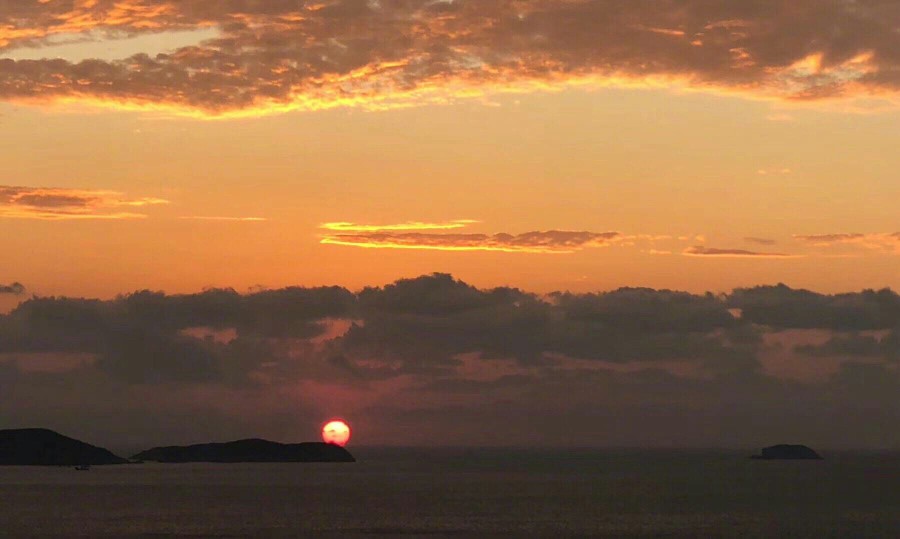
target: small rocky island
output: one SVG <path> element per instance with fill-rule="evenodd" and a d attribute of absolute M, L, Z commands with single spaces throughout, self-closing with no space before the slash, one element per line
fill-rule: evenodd
<path fill-rule="evenodd" d="M 131 459 L 141 461 L 151 461 L 165 463 L 177 463 L 200 462 L 225 463 L 253 462 L 262 463 L 289 462 L 355 462 L 355 458 L 343 447 L 329 443 L 312 442 L 293 444 L 283 444 L 260 439 L 247 439 L 225 443 L 213 443 L 181 446 L 158 447 L 137 454 Z"/>
<path fill-rule="evenodd" d="M 62 435 L 51 430 L 38 428 L 0 430 L 0 465 L 80 466 L 89 465 L 124 464 L 127 460 L 117 456 L 107 450 Z"/>
<path fill-rule="evenodd" d="M 812 449 L 804 445 L 797 445 L 782 444 L 763 448 L 760 455 L 753 455 L 751 459 L 768 460 L 822 460 L 822 457 Z"/>

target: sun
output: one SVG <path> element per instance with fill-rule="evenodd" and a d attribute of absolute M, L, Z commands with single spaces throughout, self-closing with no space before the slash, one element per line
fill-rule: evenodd
<path fill-rule="evenodd" d="M 322 429 L 322 437 L 324 442 L 333 444 L 344 447 L 350 439 L 350 426 L 344 421 L 337 418 L 326 423 Z"/>

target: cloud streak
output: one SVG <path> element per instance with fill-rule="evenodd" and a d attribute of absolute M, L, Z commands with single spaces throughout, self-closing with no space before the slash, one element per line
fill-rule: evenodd
<path fill-rule="evenodd" d="M 773 239 L 756 237 L 745 237 L 743 241 L 760 245 L 774 245 L 778 242 Z"/>
<path fill-rule="evenodd" d="M 168 204 L 167 200 L 152 197 L 128 198 L 122 193 L 115 191 L 59 188 L 44 188 L 13 186 L 0 186 L 0 218 L 14 219 L 63 220 L 117 220 L 146 218 L 145 214 L 125 210 L 150 206 Z"/>
<path fill-rule="evenodd" d="M 844 233 L 813 235 L 795 235 L 794 239 L 819 247 L 832 247 L 841 245 L 845 245 L 873 250 L 889 252 L 895 254 L 900 254 L 900 232 L 894 233 Z"/>
<path fill-rule="evenodd" d="M 349 222 L 332 222 L 320 224 L 320 228 L 326 230 L 336 232 L 372 232 L 395 231 L 450 230 L 460 229 L 479 222 L 480 221 L 464 219 L 438 223 L 432 223 L 417 221 L 409 221 L 404 223 L 379 225 L 375 224 L 360 224 Z"/>
<path fill-rule="evenodd" d="M 224 222 L 264 222 L 269 220 L 263 217 L 244 217 L 222 216 L 182 216 L 178 219 L 187 220 L 203 221 Z"/>
<path fill-rule="evenodd" d="M 103 32 L 122 35 L 216 27 L 220 37 L 163 54 L 141 54 L 115 61 L 0 60 L 0 100 L 43 104 L 73 101 L 127 109 L 164 110 L 200 116 L 254 115 L 355 105 L 375 109 L 435 103 L 486 93 L 557 90 L 571 85 L 676 87 L 798 102 L 864 97 L 896 101 L 900 88 L 900 35 L 894 30 L 900 19 L 900 6 L 878 0 L 750 0 L 736 3 L 730 0 L 481 0 L 385 2 L 346 0 L 318 3 L 274 0 L 219 2 L 208 0 L 187 3 L 168 0 L 95 0 L 70 2 L 7 2 L 0 17 L 0 50 L 40 46 L 49 36 Z"/>
<path fill-rule="evenodd" d="M 475 251 L 542 254 L 569 254 L 588 248 L 607 246 L 623 237 L 617 232 L 566 231 L 562 230 L 534 231 L 517 234 L 500 233 L 492 234 L 417 232 L 397 232 L 404 230 L 443 230 L 460 228 L 477 221 L 461 220 L 447 223 L 432 223 L 414 222 L 392 225 L 360 225 L 352 223 L 327 223 L 321 226 L 327 230 L 360 231 L 356 233 L 325 234 L 320 240 L 320 244 L 375 249 L 396 249 L 468 252 Z"/>
<path fill-rule="evenodd" d="M 696 257 L 727 258 L 734 258 L 781 259 L 796 258 L 800 256 L 791 254 L 770 252 L 762 252 L 739 249 L 728 249 L 699 246 L 692 246 L 683 251 L 683 255 L 687 256 Z"/>

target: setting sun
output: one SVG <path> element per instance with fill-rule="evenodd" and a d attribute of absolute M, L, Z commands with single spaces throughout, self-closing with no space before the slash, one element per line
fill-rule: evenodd
<path fill-rule="evenodd" d="M 333 444 L 344 447 L 350 439 L 350 429 L 347 423 L 342 420 L 332 420 L 325 424 L 322 430 L 322 437 L 324 442 Z"/>

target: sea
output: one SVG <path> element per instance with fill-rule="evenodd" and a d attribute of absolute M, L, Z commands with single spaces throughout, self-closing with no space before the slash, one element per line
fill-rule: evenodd
<path fill-rule="evenodd" d="M 141 464 L 93 467 L 88 472 L 62 467 L 0 467 L 0 535 L 15 537 L 47 536 L 66 537 L 530 537 L 848 537 L 900 537 L 900 453 L 832 453 L 822 461 L 760 461 L 747 459 L 747 452 L 684 450 L 436 449 L 350 448 L 359 461 L 352 464 Z"/>

